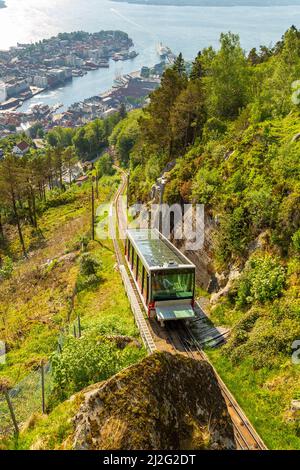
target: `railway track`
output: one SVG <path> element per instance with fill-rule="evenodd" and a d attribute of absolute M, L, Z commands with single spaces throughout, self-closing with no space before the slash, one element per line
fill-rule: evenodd
<path fill-rule="evenodd" d="M 172 348 L 176 353 L 180 353 L 197 360 L 204 360 L 210 363 L 213 368 L 230 415 L 232 421 L 237 448 L 240 450 L 267 450 L 267 448 L 262 440 L 253 427 L 227 387 L 210 362 L 193 333 L 189 326 L 176 321 L 176 328 L 170 323 L 166 326 L 162 336 L 171 344 Z M 113 236 L 113 240 L 114 248 L 119 266 L 126 270 L 132 290 L 139 308 L 144 313 L 144 306 L 135 283 L 126 264 L 124 255 L 117 236 Z M 124 193 L 127 183 L 127 176 L 125 172 L 117 167 L 122 174 L 122 182 L 116 194 L 112 204 L 112 208 L 115 212 L 117 224 L 117 230 L 119 227 L 120 213 L 122 209 L 120 205 L 120 196 Z M 147 346 L 147 335 L 149 335 L 149 326 L 147 321 L 147 325 L 138 325 L 142 336 L 146 341 Z M 152 347 L 147 347 L 150 351 Z M 157 329 L 154 326 L 153 330 Z"/>
<path fill-rule="evenodd" d="M 261 439 L 228 389 L 214 368 L 213 368 L 230 415 L 232 420 L 237 448 L 241 450 L 268 450 Z M 206 355 L 199 346 L 198 342 L 190 328 L 184 324 L 176 325 L 176 326 L 169 324 L 167 328 L 170 340 L 175 350 L 178 352 L 178 350 L 187 356 L 195 359 L 209 361 Z"/>

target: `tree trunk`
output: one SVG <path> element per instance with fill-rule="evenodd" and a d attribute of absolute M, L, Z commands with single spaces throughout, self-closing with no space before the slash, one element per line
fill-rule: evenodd
<path fill-rule="evenodd" d="M 27 197 L 28 205 L 28 210 L 30 222 L 33 227 L 34 225 L 34 221 L 32 209 L 32 203 L 30 194 L 28 194 L 28 199 Z"/>
<path fill-rule="evenodd" d="M 35 194 L 33 189 L 31 186 L 30 191 L 31 189 L 32 206 L 33 217 L 34 227 L 37 228 L 37 222 L 36 205 Z"/>
<path fill-rule="evenodd" d="M 2 219 L 2 215 L 0 211 L 0 239 L 3 240 L 4 240 L 4 233 Z"/>
<path fill-rule="evenodd" d="M 21 228 L 20 221 L 16 205 L 16 201 L 15 196 L 13 189 L 12 188 L 11 192 L 13 208 L 13 211 L 17 221 L 17 225 L 20 242 L 22 247 L 23 254 L 27 259 L 27 255 L 24 240 Z"/>

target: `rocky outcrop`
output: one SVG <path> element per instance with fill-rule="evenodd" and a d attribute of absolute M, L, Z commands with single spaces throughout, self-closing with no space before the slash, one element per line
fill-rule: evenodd
<path fill-rule="evenodd" d="M 233 429 L 227 409 L 212 368 L 208 363 L 166 353 L 156 353 L 113 377 L 105 383 L 94 386 L 84 393 L 84 401 L 74 420 L 75 431 L 73 445 L 74 449 L 119 449 L 124 450 L 177 449 L 229 449 L 235 447 Z"/>
<path fill-rule="evenodd" d="M 221 299 L 219 298 L 225 297 L 228 295 L 232 288 L 235 282 L 240 276 L 241 275 L 240 271 L 236 269 L 232 269 L 229 274 L 228 281 L 226 284 L 221 290 L 216 293 L 212 294 L 211 299 L 211 304 L 215 304 Z"/>

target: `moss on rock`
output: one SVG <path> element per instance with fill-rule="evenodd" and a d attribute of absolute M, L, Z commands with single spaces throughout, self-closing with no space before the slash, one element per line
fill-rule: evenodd
<path fill-rule="evenodd" d="M 223 449 L 234 448 L 234 437 L 232 424 L 227 409 L 212 368 L 208 363 L 164 352 L 151 355 L 139 363 L 124 370 L 107 381 L 90 388 L 84 392 L 84 401 L 74 419 L 75 429 L 73 447 L 77 449 L 146 449 Z"/>

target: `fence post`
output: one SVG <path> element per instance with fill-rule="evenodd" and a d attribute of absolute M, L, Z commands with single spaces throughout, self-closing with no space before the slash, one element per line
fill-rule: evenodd
<path fill-rule="evenodd" d="M 81 325 L 80 316 L 78 313 L 78 336 L 80 339 L 81 335 Z"/>
<path fill-rule="evenodd" d="M 42 360 L 41 363 L 41 376 L 42 394 L 42 413 L 45 414 L 45 381 L 44 368 L 44 364 Z"/>
<path fill-rule="evenodd" d="M 19 434 L 19 429 L 17 421 L 15 415 L 14 411 L 13 406 L 10 399 L 9 394 L 7 389 L 5 389 L 4 392 L 5 397 L 7 402 L 11 417 L 14 427 L 15 431 L 15 435 L 18 436 Z"/>

